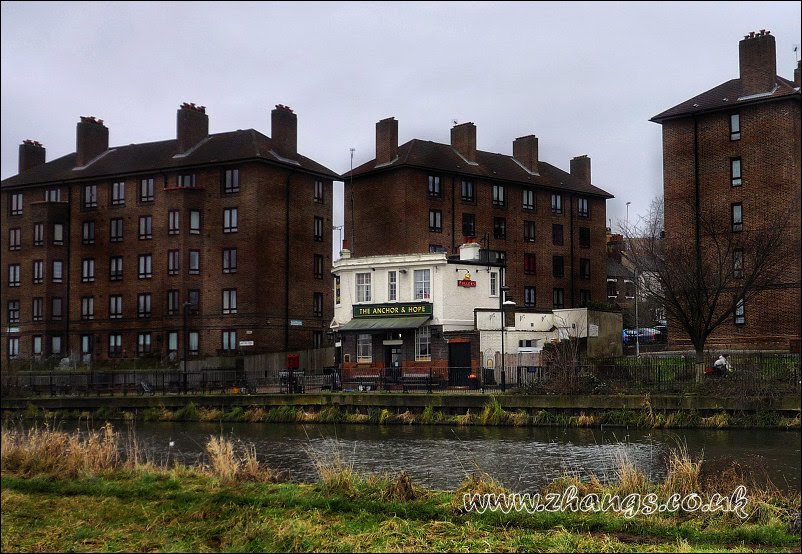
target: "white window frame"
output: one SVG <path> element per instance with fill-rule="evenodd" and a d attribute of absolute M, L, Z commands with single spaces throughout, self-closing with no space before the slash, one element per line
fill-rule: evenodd
<path fill-rule="evenodd" d="M 372 362 L 372 335 L 368 334 L 358 334 L 356 339 L 357 363 L 363 363 Z"/>
<path fill-rule="evenodd" d="M 371 285 L 371 273 L 366 272 L 364 273 L 356 273 L 355 276 L 356 298 L 356 302 L 372 302 Z"/>
<path fill-rule="evenodd" d="M 414 300 L 431 300 L 431 269 L 416 269 L 414 272 Z"/>
<path fill-rule="evenodd" d="M 398 301 L 398 280 L 397 278 L 398 272 L 394 270 L 392 271 L 388 271 L 387 275 L 388 277 L 388 292 L 387 301 Z"/>
<path fill-rule="evenodd" d="M 431 329 L 429 325 L 425 325 L 415 330 L 415 361 L 431 361 Z"/>

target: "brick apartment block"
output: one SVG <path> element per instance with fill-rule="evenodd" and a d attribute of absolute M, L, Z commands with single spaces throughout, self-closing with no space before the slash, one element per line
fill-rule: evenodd
<path fill-rule="evenodd" d="M 416 139 L 398 146 L 398 122 L 392 117 L 376 123 L 376 158 L 344 175 L 345 228 L 352 255 L 364 256 L 442 251 L 457 255 L 459 246 L 474 237 L 489 254 L 490 261 L 506 261 L 506 282 L 519 309 L 526 307 L 544 309 L 581 307 L 587 301 L 606 302 L 606 200 L 613 196 L 591 184 L 591 164 L 588 156 L 578 156 L 570 161 L 570 174 L 538 159 L 538 138 L 531 135 L 514 139 L 512 156 L 477 150 L 476 125 L 470 122 L 456 125 L 451 129 L 451 145 Z"/>
<path fill-rule="evenodd" d="M 235 352 L 266 352 L 310 348 L 324 342 L 333 311 L 331 281 L 332 182 L 339 175 L 297 152 L 297 115 L 281 104 L 272 111 L 272 139 L 253 129 L 211 134 L 205 107 L 184 103 L 177 112 L 177 138 L 156 142 L 109 147 L 109 129 L 95 117 L 82 117 L 77 126 L 77 151 L 46 163 L 44 146 L 28 139 L 19 146 L 19 174 L 2 181 L 2 279 L 2 356 L 3 366 L 10 357 L 78 355 L 97 359 L 139 355 L 180 358 L 186 337 L 189 354 L 210 355 Z M 253 341 L 253 346 L 238 346 L 242 340 Z"/>
<path fill-rule="evenodd" d="M 712 209 L 729 223 L 737 223 L 737 209 L 741 209 L 742 233 L 776 224 L 777 218 L 791 206 L 794 210 L 787 229 L 787 238 L 793 243 L 795 255 L 788 259 L 782 281 L 745 304 L 743 312 L 720 326 L 707 342 L 710 348 L 767 348 L 786 349 L 798 343 L 800 335 L 800 198 L 802 194 L 800 172 L 800 63 L 795 70 L 793 82 L 776 75 L 776 39 L 767 31 L 746 35 L 739 43 L 740 78 L 730 80 L 655 116 L 651 120 L 662 125 L 663 137 L 665 220 L 666 237 L 671 239 L 694 240 L 695 230 L 694 221 L 696 189 L 698 183 L 698 204 L 703 210 Z M 679 332 L 668 332 L 673 346 L 685 348 L 691 344 Z"/>

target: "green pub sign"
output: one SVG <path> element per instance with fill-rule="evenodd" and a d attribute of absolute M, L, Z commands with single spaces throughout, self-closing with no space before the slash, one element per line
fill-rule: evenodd
<path fill-rule="evenodd" d="M 381 317 L 399 317 L 433 315 L 432 303 L 408 303 L 406 304 L 387 304 L 363 305 L 353 306 L 353 317 L 358 318 Z"/>

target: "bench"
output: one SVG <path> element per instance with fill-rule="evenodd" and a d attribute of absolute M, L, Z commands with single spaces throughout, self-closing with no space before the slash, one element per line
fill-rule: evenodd
<path fill-rule="evenodd" d="M 368 375 L 357 375 L 351 376 L 350 380 L 343 384 L 343 389 L 347 388 L 353 390 L 354 388 L 361 392 L 366 392 L 378 389 L 382 381 L 382 376 L 378 374 L 370 374 Z"/>
<path fill-rule="evenodd" d="M 432 376 L 428 373 L 408 373 L 401 376 L 402 389 L 404 393 L 411 389 L 415 389 L 422 390 L 420 389 L 430 390 L 434 382 L 434 376 Z"/>

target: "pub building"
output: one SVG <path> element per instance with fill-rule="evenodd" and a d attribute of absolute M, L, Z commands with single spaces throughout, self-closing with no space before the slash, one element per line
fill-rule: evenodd
<path fill-rule="evenodd" d="M 407 378 L 432 374 L 434 380 L 452 386 L 465 386 L 469 375 L 477 372 L 481 362 L 479 335 L 475 323 L 475 309 L 500 309 L 502 302 L 503 264 L 485 255 L 476 242 L 461 245 L 459 256 L 449 257 L 443 252 L 357 257 L 352 258 L 347 247 L 342 250 L 340 259 L 333 264 L 335 307 L 331 330 L 335 336 L 343 381 L 364 377 L 381 379 L 388 387 Z"/>

